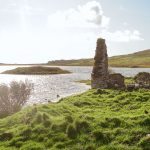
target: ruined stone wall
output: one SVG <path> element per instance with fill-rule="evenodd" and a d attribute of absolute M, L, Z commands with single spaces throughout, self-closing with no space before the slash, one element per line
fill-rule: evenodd
<path fill-rule="evenodd" d="M 109 74 L 108 71 L 108 60 L 107 51 L 107 47 L 105 43 L 105 39 L 99 38 L 97 41 L 96 51 L 94 59 L 95 60 L 92 73 L 91 76 L 91 84 L 92 88 L 107 88 L 107 83 Z"/>

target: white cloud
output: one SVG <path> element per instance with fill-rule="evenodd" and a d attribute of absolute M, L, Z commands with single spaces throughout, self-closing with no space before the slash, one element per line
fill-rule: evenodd
<path fill-rule="evenodd" d="M 117 42 L 124 42 L 137 41 L 141 41 L 145 39 L 141 38 L 140 32 L 137 30 L 129 31 L 131 30 L 125 30 L 121 31 L 119 30 L 114 32 L 110 32 L 106 30 L 103 30 L 101 33 L 101 35 L 105 38 L 110 41 Z"/>
<path fill-rule="evenodd" d="M 85 39 L 89 38 L 89 35 L 88 37 L 86 36 L 90 34 L 87 33 L 88 32 L 91 34 L 91 29 L 93 29 L 93 34 L 95 34 L 95 37 L 99 37 L 100 36 L 107 39 L 107 40 L 115 42 L 121 42 L 140 41 L 144 39 L 142 38 L 141 37 L 140 32 L 137 30 L 128 30 L 130 29 L 119 30 L 112 32 L 109 31 L 109 27 L 111 26 L 110 22 L 110 18 L 105 16 L 102 8 L 100 3 L 96 1 L 89 1 L 91 2 L 87 2 L 85 5 L 79 6 L 75 9 L 71 8 L 67 10 L 63 11 L 57 11 L 56 13 L 49 15 L 48 20 L 48 25 L 49 29 L 53 29 L 53 28 L 57 29 L 61 29 L 64 30 L 64 28 L 68 28 L 79 29 L 77 28 L 90 29 L 85 33 L 82 33 L 85 35 Z M 127 25 L 127 22 L 124 22 L 124 27 L 128 26 Z M 80 30 L 79 34 L 85 31 L 82 31 Z M 95 30 L 99 32 L 97 34 L 95 31 Z"/>
<path fill-rule="evenodd" d="M 102 27 L 104 28 L 108 26 L 109 25 L 109 21 L 110 19 L 108 17 L 104 16 L 102 8 L 99 2 L 95 1 L 91 1 L 89 2 L 88 2 L 84 5 L 83 6 L 79 6 L 75 9 L 72 8 L 64 11 L 59 11 L 53 14 L 49 15 L 48 19 L 49 23 L 49 26 L 54 28 L 58 27 L 60 28 L 69 27 L 86 28 L 93 28 Z"/>

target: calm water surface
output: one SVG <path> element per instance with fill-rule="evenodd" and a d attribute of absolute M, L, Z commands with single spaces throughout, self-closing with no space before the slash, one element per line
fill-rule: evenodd
<path fill-rule="evenodd" d="M 55 102 L 59 100 L 58 98 L 57 100 L 57 95 L 60 95 L 60 98 L 68 96 L 74 94 L 80 93 L 85 91 L 89 89 L 91 87 L 77 82 L 75 81 L 84 80 L 90 79 L 90 75 L 92 70 L 92 67 L 70 67 L 70 66 L 64 67 L 60 67 L 63 69 L 68 70 L 72 72 L 72 74 L 56 75 L 10 75 L 0 74 L 0 83 L 9 83 L 14 80 L 17 81 L 28 79 L 29 80 L 33 83 L 34 83 L 34 90 L 30 98 L 27 103 L 28 104 L 41 103 L 46 103 L 49 101 Z M 125 76 L 133 76 L 137 74 L 139 72 L 150 72 L 150 68 L 112 68 L 113 71 L 118 73 L 122 73 Z M 19 66 L 0 66 L 0 73 L 6 70 L 13 69 Z"/>

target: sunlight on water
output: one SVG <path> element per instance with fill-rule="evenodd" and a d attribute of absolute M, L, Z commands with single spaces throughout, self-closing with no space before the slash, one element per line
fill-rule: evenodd
<path fill-rule="evenodd" d="M 23 81 L 27 79 L 34 83 L 34 90 L 29 100 L 28 99 L 28 104 L 41 103 L 48 103 L 46 102 L 51 101 L 53 102 L 58 101 L 57 95 L 59 95 L 61 97 L 59 98 L 83 92 L 89 89 L 90 87 L 80 83 L 75 82 L 75 81 L 84 80 L 90 79 L 90 75 L 92 70 L 92 67 L 62 67 L 60 68 L 68 70 L 72 72 L 72 74 L 54 75 L 9 75 L 1 74 L 0 77 L 0 83 L 9 83 L 14 80 L 17 81 L 23 80 Z M 121 73 L 126 76 L 133 76 L 137 74 L 139 72 L 144 72 L 142 71 L 150 72 L 150 68 L 113 68 L 113 71 L 119 73 Z M 19 66 L 0 66 L 0 73 L 6 70 L 13 69 Z"/>

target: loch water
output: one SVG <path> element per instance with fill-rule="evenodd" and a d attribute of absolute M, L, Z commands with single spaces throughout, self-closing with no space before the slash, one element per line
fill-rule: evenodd
<path fill-rule="evenodd" d="M 77 81 L 90 79 L 92 68 L 92 67 L 66 66 L 61 66 L 60 68 L 71 71 L 73 73 L 69 74 L 47 75 L 12 75 L 0 74 L 0 84 L 4 83 L 7 84 L 11 82 L 12 81 L 20 81 L 20 80 L 24 81 L 27 79 L 31 81 L 34 85 L 34 89 L 29 100 L 28 99 L 27 105 L 29 105 L 37 103 L 46 103 L 50 101 L 55 102 L 59 101 L 60 98 L 68 96 L 75 94 L 78 94 L 86 91 L 91 87 L 81 83 L 77 82 Z M 140 72 L 150 72 L 150 68 L 112 68 L 110 69 L 114 72 L 123 74 L 125 76 L 129 76 L 127 77 L 134 76 Z M 0 66 L 0 73 L 7 70 L 13 69 L 19 67 L 17 66 Z M 61 96 L 58 99 L 57 95 Z"/>

